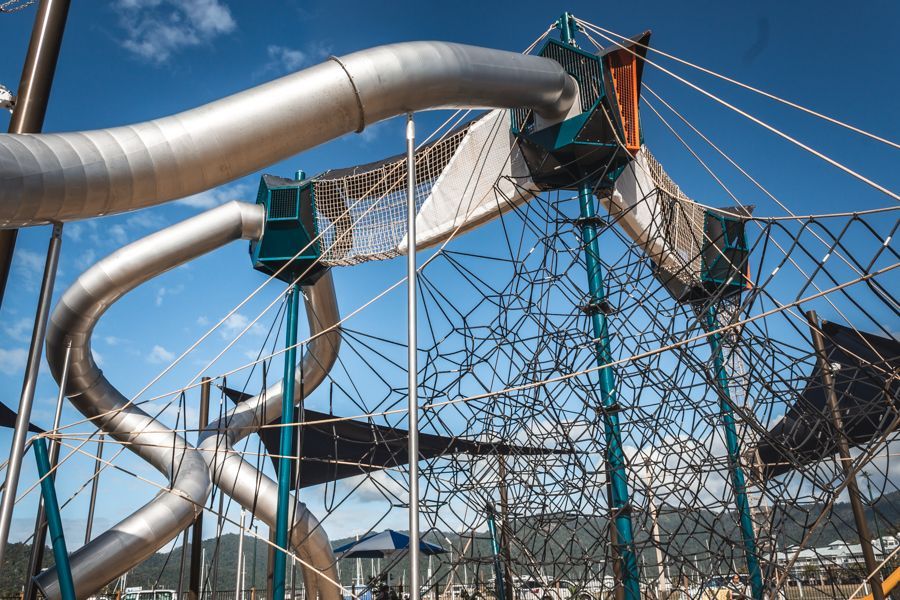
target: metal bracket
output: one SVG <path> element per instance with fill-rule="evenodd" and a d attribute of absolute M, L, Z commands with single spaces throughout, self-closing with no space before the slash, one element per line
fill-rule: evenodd
<path fill-rule="evenodd" d="M 633 509 L 632 504 L 629 502 L 618 508 L 612 507 L 611 511 L 613 518 L 620 516 L 631 516 Z"/>
<path fill-rule="evenodd" d="M 601 228 L 605 228 L 609 226 L 608 222 L 601 217 L 595 215 L 588 217 L 580 217 L 572 220 L 573 223 L 581 227 L 588 225 Z"/>
<path fill-rule="evenodd" d="M 607 315 L 615 314 L 615 309 L 608 300 L 605 299 L 599 302 L 592 302 L 578 307 L 581 311 L 590 316 L 601 313 Z"/>
<path fill-rule="evenodd" d="M 622 408 L 621 404 L 617 401 L 614 401 L 612 404 L 606 405 L 601 406 L 600 411 L 604 414 L 608 414 L 620 412 Z"/>

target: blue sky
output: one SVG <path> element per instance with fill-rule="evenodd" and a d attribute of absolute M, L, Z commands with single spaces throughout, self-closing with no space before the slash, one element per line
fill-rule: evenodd
<path fill-rule="evenodd" d="M 384 43 L 421 39 L 439 39 L 521 51 L 564 10 L 626 36 L 652 28 L 654 46 L 892 139 L 900 139 L 897 98 L 900 93 L 900 40 L 895 33 L 900 5 L 885 0 L 851 5 L 844 2 L 640 2 L 615 11 L 595 2 L 547 3 L 525 2 L 266 2 L 142 0 L 116 0 L 73 4 L 44 131 L 92 129 L 141 121 L 193 107 L 335 56 Z M 152 281 L 127 297 L 104 317 L 95 336 L 95 352 L 109 378 L 127 394 L 135 392 L 263 280 L 250 268 L 244 244 L 236 244 Z M 644 80 L 756 175 L 797 213 L 832 212 L 889 205 L 891 201 L 649 68 Z M 61 293 L 87 266 L 124 244 L 228 199 L 253 200 L 257 175 L 195 197 L 142 212 L 67 225 L 57 292 Z M 900 188 L 897 151 L 678 67 L 677 71 L 892 189 Z M 42 227 L 22 231 L 7 294 L 0 312 L 0 378 L 8 405 L 16 404 L 48 230 Z M 302 167 L 308 173 L 370 161 L 403 151 L 402 123 L 394 120 L 332 142 L 266 169 L 285 176 Z M 653 116 L 644 111 L 645 139 L 673 178 L 693 197 L 714 205 L 731 204 L 729 199 Z M 343 309 L 354 308 L 403 275 L 401 261 L 336 271 L 336 282 Z M 198 373 L 218 345 L 236 333 L 281 290 L 269 289 L 153 390 L 157 393 L 178 387 Z M 4 58 L 0 63 L 0 83 L 16 88 L 34 10 L 0 16 Z M 154 489 L 121 475 L 109 475 L 102 484 L 119 492 L 103 496 L 99 529 L 148 500 Z M 34 421 L 49 426 L 57 390 L 46 369 L 39 380 Z M 270 322 L 267 318 L 215 368 L 216 372 L 241 364 L 258 346 Z M 731 172 L 728 184 L 761 214 L 783 215 L 782 211 Z M 359 321 L 356 327 L 375 332 L 402 328 L 401 314 L 385 309 Z M 84 481 L 90 462 L 78 457 L 60 478 L 61 496 L 66 497 Z M 81 538 L 85 502 L 77 499 L 65 515 L 76 540 Z M 15 536 L 30 531 L 33 511 L 32 493 L 17 512 Z M 349 535 L 361 527 L 348 520 L 330 525 L 334 536 Z M 419 132 L 425 132 L 446 115 L 422 115 Z M 359 498 L 347 514 L 367 515 L 366 497 Z M 406 515 L 393 510 L 387 525 L 402 526 Z M 387 308 L 401 306 L 402 290 L 387 300 Z M 81 416 L 67 407 L 63 422 L 73 422 Z M 8 447 L 9 433 L 0 431 L 0 447 Z M 140 470 L 142 465 L 123 456 L 123 463 Z M 24 475 L 22 490 L 34 479 L 30 470 Z M 721 160 L 710 159 L 715 169 L 725 169 Z M 0 115 L 0 128 L 7 126 L 7 115 Z M 141 472 L 159 481 L 151 470 Z"/>

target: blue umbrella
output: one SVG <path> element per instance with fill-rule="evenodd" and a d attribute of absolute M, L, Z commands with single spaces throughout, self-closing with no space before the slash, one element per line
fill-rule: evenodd
<path fill-rule="evenodd" d="M 410 537 L 404 534 L 389 529 L 380 533 L 371 535 L 363 539 L 346 544 L 334 549 L 334 553 L 339 555 L 343 558 L 383 558 L 409 549 Z M 420 550 L 423 555 L 433 555 L 447 553 L 442 547 L 424 542 L 420 540 Z"/>

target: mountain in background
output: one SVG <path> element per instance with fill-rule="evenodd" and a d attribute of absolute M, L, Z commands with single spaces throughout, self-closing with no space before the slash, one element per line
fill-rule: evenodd
<path fill-rule="evenodd" d="M 521 565 L 530 563 L 529 555 L 545 566 L 545 574 L 569 579 L 594 578 L 602 574 L 584 565 L 606 564 L 608 547 L 606 541 L 608 522 L 606 517 L 575 516 L 564 520 L 555 516 L 547 521 L 533 517 L 514 519 L 515 540 L 511 546 L 512 561 Z M 660 508 L 659 521 L 663 546 L 674 560 L 688 561 L 702 568 L 710 568 L 708 542 L 722 562 L 731 563 L 726 546 L 734 547 L 739 537 L 734 513 L 713 513 L 704 509 L 686 511 L 664 506 Z M 475 536 L 432 532 L 423 539 L 447 548 L 452 545 L 455 562 L 461 547 L 466 547 L 468 581 L 489 581 L 492 577 L 490 540 L 485 532 L 476 532 Z M 157 553 L 132 570 L 127 577 L 127 585 L 176 589 L 181 565 L 182 547 L 178 546 L 170 552 Z M 218 552 L 217 589 L 234 590 L 237 561 L 238 534 L 228 534 L 202 542 L 207 558 L 206 579 L 212 584 L 212 559 Z M 825 507 L 810 505 L 777 512 L 773 517 L 781 534 L 776 542 L 780 549 L 798 544 Z M 836 540 L 857 543 L 856 531 L 849 503 L 836 504 L 830 516 L 810 539 L 808 546 L 823 546 Z M 15 543 L 8 546 L 4 565 L 0 569 L 0 595 L 18 594 L 21 590 L 31 545 Z M 866 509 L 872 534 L 900 534 L 900 491 L 882 496 L 877 505 L 878 519 L 876 524 L 871 507 Z M 245 536 L 246 587 L 265 588 L 269 544 Z M 638 536 L 635 542 L 644 549 L 645 564 L 655 564 L 647 532 L 651 531 L 649 515 L 636 511 L 633 515 Z M 386 559 L 381 561 L 382 571 L 390 570 L 398 584 L 408 571 L 408 560 L 402 558 L 392 563 Z M 445 554 L 433 557 L 432 566 L 437 578 L 446 581 L 451 557 Z M 357 561 L 346 560 L 341 563 L 341 582 L 349 586 L 356 573 Z M 369 558 L 359 562 L 364 580 L 372 575 L 374 564 Z M 185 555 L 183 589 L 187 589 L 191 550 L 188 543 Z M 45 553 L 45 566 L 52 564 L 52 551 L 48 548 Z M 331 540 L 336 547 L 349 542 L 355 538 Z M 302 581 L 301 568 L 297 563 L 296 578 L 298 587 Z M 561 560 L 557 565 L 547 549 L 552 550 Z M 456 578 L 462 579 L 461 567 L 457 567 Z M 288 583 L 292 579 L 288 567 Z"/>

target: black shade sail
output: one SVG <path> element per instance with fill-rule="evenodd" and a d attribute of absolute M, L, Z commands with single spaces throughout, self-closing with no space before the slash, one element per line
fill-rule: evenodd
<path fill-rule="evenodd" d="M 4 404 L 0 402 L 0 426 L 14 429 L 17 416 L 17 413 Z M 44 433 L 44 430 L 30 422 L 28 431 L 35 433 Z"/>
<path fill-rule="evenodd" d="M 887 430 L 900 413 L 900 341 L 860 332 L 834 323 L 824 322 L 822 326 L 827 360 L 834 367 L 835 392 L 843 423 L 843 431 L 852 446 L 863 445 Z M 764 478 L 770 478 L 833 456 L 837 453 L 838 433 L 828 410 L 826 392 L 821 370 L 817 364 L 796 402 L 758 443 L 757 450 Z"/>
<path fill-rule="evenodd" d="M 304 413 L 304 426 L 295 431 L 291 456 L 301 456 L 299 487 L 292 472 L 292 488 L 297 489 L 312 486 L 374 471 L 407 464 L 410 460 L 407 450 L 408 434 L 406 430 L 355 420 L 342 420 L 337 416 L 306 409 Z M 546 455 L 567 452 L 555 449 L 473 441 L 459 438 L 419 433 L 419 459 L 426 459 L 444 455 L 464 453 L 474 455 Z M 264 446 L 277 471 L 277 459 L 271 457 L 279 455 L 281 427 L 273 426 L 258 431 Z M 244 401 L 253 395 L 224 387 L 223 393 L 235 403 Z M 302 437 L 302 449 L 298 452 L 298 437 Z M 280 418 L 269 425 L 282 424 Z"/>

